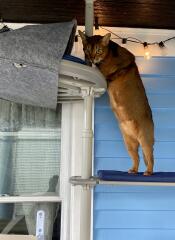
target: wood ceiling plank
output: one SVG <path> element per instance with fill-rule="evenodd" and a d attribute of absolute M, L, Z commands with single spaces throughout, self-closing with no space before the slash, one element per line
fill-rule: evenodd
<path fill-rule="evenodd" d="M 98 17 L 99 24 L 105 26 L 131 27 L 152 28 L 158 28 L 175 29 L 175 1 L 171 0 L 102 0 L 97 0 L 94 4 L 94 8 L 95 16 Z M 84 25 L 84 18 L 85 0 L 69 0 L 65 1 L 61 0 L 6 0 L 0 0 L 0 14 L 4 21 L 11 22 L 24 22 L 43 23 L 56 22 L 67 21 L 76 18 L 79 25 Z"/>

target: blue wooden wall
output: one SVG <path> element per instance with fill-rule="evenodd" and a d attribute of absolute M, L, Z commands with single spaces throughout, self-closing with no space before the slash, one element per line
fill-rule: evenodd
<path fill-rule="evenodd" d="M 142 239 L 157 240 L 175 240 L 175 187 L 165 187 L 121 186 L 117 187 L 111 186 L 96 186 L 94 193 L 94 240 L 138 240 Z M 153 117 L 155 125 L 155 145 L 154 149 L 155 163 L 155 171 L 175 171 L 175 58 L 162 58 L 152 58 L 150 62 L 138 57 L 137 61 L 142 78 L 153 113 Z M 131 161 L 125 149 L 120 131 L 116 120 L 109 104 L 108 96 L 106 94 L 96 100 L 95 107 L 95 145 L 94 168 L 95 174 L 99 169 L 122 170 L 126 171 L 131 165 Z M 146 170 L 140 153 L 141 158 L 140 167 L 140 171 Z"/>

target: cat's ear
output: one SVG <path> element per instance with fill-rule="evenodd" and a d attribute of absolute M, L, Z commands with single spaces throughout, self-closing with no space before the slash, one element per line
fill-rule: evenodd
<path fill-rule="evenodd" d="M 82 40 L 83 44 L 87 43 L 86 42 L 86 36 L 82 31 L 78 30 L 78 32 Z"/>
<path fill-rule="evenodd" d="M 111 35 L 111 33 L 108 33 L 104 36 L 103 37 L 101 41 L 101 43 L 105 46 L 106 46 L 110 43 L 109 42 Z"/>

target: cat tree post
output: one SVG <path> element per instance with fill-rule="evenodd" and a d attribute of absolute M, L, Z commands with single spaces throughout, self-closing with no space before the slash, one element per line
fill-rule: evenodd
<path fill-rule="evenodd" d="M 82 148 L 83 146 L 82 152 L 83 156 L 82 157 L 82 168 L 81 175 L 83 179 L 88 179 L 91 177 L 92 173 L 92 148 L 93 140 L 92 121 L 92 117 L 93 101 L 94 95 L 93 97 L 93 92 L 91 88 L 88 88 L 83 90 L 84 105 L 84 127 L 82 137 Z M 91 238 L 91 211 L 92 213 L 91 204 L 91 194 L 92 190 L 88 187 L 84 187 L 83 189 L 82 187 L 81 198 L 81 206 L 80 227 L 80 239 L 86 240 L 90 240 Z"/>
<path fill-rule="evenodd" d="M 87 179 L 91 178 L 92 172 L 92 148 L 93 140 L 92 119 L 93 100 L 94 98 L 93 93 L 93 89 L 90 88 L 82 89 L 83 93 L 84 103 L 84 119 L 83 140 L 82 144 L 83 149 L 82 164 L 82 178 Z M 80 239 L 83 240 L 90 240 L 91 238 L 91 211 L 92 213 L 91 205 L 92 193 L 91 195 L 92 190 L 89 188 L 86 188 L 82 189 L 81 197 L 81 201 L 80 230 Z M 94 15 L 94 0 L 86 0 L 85 3 L 85 33 L 88 37 L 93 35 Z"/>
<path fill-rule="evenodd" d="M 93 34 L 94 17 L 94 0 L 85 0 L 85 34 L 88 36 L 92 36 Z"/>

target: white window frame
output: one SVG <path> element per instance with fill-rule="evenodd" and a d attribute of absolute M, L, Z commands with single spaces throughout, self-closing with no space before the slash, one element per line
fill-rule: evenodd
<path fill-rule="evenodd" d="M 44 193 L 39 193 L 27 194 L 16 196 L 12 196 L 5 194 L 0 195 L 0 204 L 17 203 L 62 203 L 62 199 L 60 196 L 60 191 L 58 195 L 57 194 L 57 193 L 46 192 Z M 49 139 L 53 137 L 60 137 L 61 131 L 54 131 L 53 129 L 49 129 L 48 132 L 42 132 L 42 129 L 38 128 L 35 132 L 35 133 L 32 132 L 26 128 L 24 131 L 20 132 L 16 132 L 10 133 L 6 132 L 4 133 L 0 133 L 0 137 L 2 138 L 5 136 L 14 136 L 20 139 Z M 9 223 L 8 227 L 6 225 L 5 229 L 7 227 L 8 231 L 15 225 L 10 222 Z M 60 171 L 59 169 L 58 175 L 60 176 Z M 3 233 L 7 232 L 3 230 L 2 232 L 5 232 Z M 8 232 L 5 234 L 8 235 Z M 17 220 L 15 224 L 18 222 Z M 50 134 L 51 132 L 51 136 Z"/>
<path fill-rule="evenodd" d="M 34 194 L 36 195 L 32 194 L 34 195 L 30 194 L 32 195 L 28 195 L 12 196 L 0 196 L 0 204 L 5 203 L 34 203 L 32 202 L 37 203 L 41 202 L 48 203 L 52 203 L 52 202 L 54 203 L 59 202 L 57 203 L 61 202 L 60 203 L 62 202 L 62 198 L 58 196 L 40 195 L 36 196 L 38 195 Z"/>

